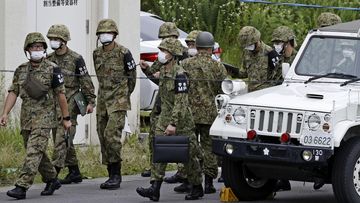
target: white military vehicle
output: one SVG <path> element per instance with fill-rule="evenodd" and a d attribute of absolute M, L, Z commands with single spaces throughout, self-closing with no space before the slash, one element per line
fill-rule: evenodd
<path fill-rule="evenodd" d="M 360 202 L 360 20 L 350 22 L 322 28 L 309 32 L 292 64 L 283 64 L 282 70 L 285 81 L 280 85 L 246 94 L 238 94 L 245 89 L 243 82 L 235 81 L 224 81 L 222 85 L 225 94 L 217 96 L 215 100 L 218 108 L 218 115 L 209 132 L 213 137 L 213 152 L 223 157 L 223 165 L 225 185 L 231 188 L 239 200 L 250 200 L 263 199 L 271 195 L 278 179 L 332 184 L 334 193 L 337 200 L 342 203 L 351 203 Z"/>

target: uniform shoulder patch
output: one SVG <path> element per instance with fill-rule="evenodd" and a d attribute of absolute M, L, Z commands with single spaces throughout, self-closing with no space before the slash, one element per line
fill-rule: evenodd
<path fill-rule="evenodd" d="M 58 67 L 54 67 L 53 70 L 52 88 L 56 88 L 62 85 L 63 83 L 64 85 L 64 78 L 60 68 Z"/>
<path fill-rule="evenodd" d="M 126 71 L 130 71 L 136 68 L 136 64 L 130 51 L 127 51 L 124 55 L 124 61 L 125 69 Z"/>
<path fill-rule="evenodd" d="M 88 73 L 85 63 L 84 59 L 81 56 L 77 58 L 75 62 L 76 69 L 75 70 L 75 74 L 78 76 L 82 76 Z"/>
<path fill-rule="evenodd" d="M 175 81 L 175 92 L 176 94 L 181 93 L 188 93 L 188 80 L 186 75 L 184 74 L 177 74 L 174 83 Z"/>

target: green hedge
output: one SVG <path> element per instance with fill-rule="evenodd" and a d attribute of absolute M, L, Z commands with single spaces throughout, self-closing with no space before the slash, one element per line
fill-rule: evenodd
<path fill-rule="evenodd" d="M 236 0 L 198 0 L 194 1 L 182 0 L 141 0 L 141 9 L 158 15 L 167 21 L 172 21 L 176 23 L 178 27 L 188 32 L 195 29 L 205 30 L 213 33 L 217 42 L 219 42 L 224 51 L 224 53 L 222 57 L 223 61 L 240 66 L 241 58 L 241 51 L 238 46 L 237 39 L 239 31 L 243 26 L 250 25 L 256 27 L 261 31 L 263 40 L 270 45 L 272 31 L 277 27 L 281 25 L 286 25 L 293 29 L 296 33 L 298 45 L 300 46 L 308 31 L 316 27 L 316 20 L 318 15 L 323 12 L 333 12 L 339 15 L 343 21 L 351 21 L 360 17 L 360 12 L 319 8 L 306 8 L 286 6 L 269 5 L 253 3 L 241 3 Z M 325 6 L 346 7 L 360 8 L 360 1 L 356 0 L 334 0 L 330 1 L 318 0 L 288 0 L 276 1 L 272 0 L 272 2 L 300 3 L 307 4 L 313 4 Z"/>

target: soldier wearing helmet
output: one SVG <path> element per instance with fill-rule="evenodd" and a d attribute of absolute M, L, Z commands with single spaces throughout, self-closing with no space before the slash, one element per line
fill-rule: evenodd
<path fill-rule="evenodd" d="M 195 56 L 198 52 L 196 48 L 196 46 L 195 42 L 196 38 L 201 31 L 199 30 L 194 30 L 190 32 L 186 38 L 185 41 L 187 45 L 188 49 L 188 54 L 190 57 Z"/>
<path fill-rule="evenodd" d="M 317 23 L 318 27 L 324 27 L 334 25 L 342 22 L 341 18 L 337 15 L 333 13 L 329 12 L 324 12 L 319 15 L 317 19 Z"/>
<path fill-rule="evenodd" d="M 86 68 L 85 62 L 82 56 L 69 48 L 66 43 L 71 39 L 69 29 L 64 24 L 55 24 L 50 27 L 48 31 L 47 36 L 50 41 L 50 47 L 55 51 L 48 55 L 49 60 L 57 64 L 61 68 L 63 73 L 65 73 L 64 78 L 66 92 L 66 96 L 69 106 L 68 106 L 70 114 L 72 125 L 68 132 L 68 137 L 66 140 L 64 135 L 65 133 L 60 123 L 57 128 L 52 130 L 54 143 L 53 163 L 58 173 L 63 168 L 68 166 L 69 172 L 65 178 L 65 179 L 59 181 L 63 184 L 77 183 L 82 182 L 82 176 L 80 172 L 74 146 L 72 142 L 76 132 L 77 118 L 78 114 L 92 113 L 95 105 L 95 98 L 96 98 L 94 86 Z M 76 105 L 80 102 L 78 98 L 84 98 L 83 102 L 88 105 L 79 107 Z M 57 107 L 59 113 L 59 105 Z"/>
<path fill-rule="evenodd" d="M 286 26 L 279 26 L 273 31 L 272 36 L 272 41 L 274 49 L 270 54 L 269 52 L 269 67 L 272 68 L 271 74 L 271 80 L 275 81 L 277 84 L 282 82 L 282 69 L 281 64 L 283 63 L 287 63 L 291 64 L 295 57 L 297 53 L 295 49 L 296 45 L 296 38 L 293 30 Z"/>
<path fill-rule="evenodd" d="M 176 39 L 168 38 L 162 41 L 159 46 L 160 51 L 158 60 L 162 65 L 160 69 L 160 77 L 165 79 L 159 81 L 159 93 L 162 103 L 161 107 L 162 109 L 155 127 L 155 135 L 187 135 L 190 139 L 190 149 L 189 162 L 185 164 L 189 182 L 193 185 L 191 192 L 185 196 L 185 200 L 191 200 L 198 199 L 203 196 L 203 189 L 201 185 L 202 180 L 200 164 L 198 158 L 198 145 L 194 131 L 194 122 L 189 105 L 188 100 L 189 84 L 187 78 L 187 74 L 179 64 L 179 58 L 182 54 L 182 47 L 181 42 Z M 153 201 L 159 201 L 160 193 L 160 189 L 166 169 L 166 164 L 162 163 L 155 163 L 152 168 L 151 173 L 152 177 L 150 182 L 151 186 L 147 188 L 140 187 L 136 189 L 137 193 L 141 196 L 146 197 Z"/>
<path fill-rule="evenodd" d="M 6 126 L 8 119 L 8 115 L 12 108 L 15 104 L 18 97 L 22 98 L 20 124 L 21 132 L 26 150 L 26 157 L 19 178 L 15 184 L 15 188 L 7 192 L 8 196 L 18 199 L 26 199 L 26 192 L 31 186 L 38 171 L 41 171 L 42 180 L 47 183 L 45 188 L 40 195 L 52 195 L 54 191 L 60 188 L 61 184 L 57 178 L 57 173 L 55 169 L 47 155 L 46 150 L 51 129 L 57 127 L 56 111 L 54 107 L 56 98 L 58 100 L 63 118 L 62 122 L 65 129 L 69 129 L 71 125 L 65 94 L 64 81 L 62 73 L 58 66 L 45 58 L 45 50 L 47 46 L 44 38 L 41 33 L 35 32 L 27 34 L 24 45 L 24 50 L 29 61 L 19 66 L 15 71 L 11 87 L 9 89 L 3 111 L 0 118 L 0 126 Z"/>
<path fill-rule="evenodd" d="M 270 77 L 269 73 L 268 64 L 268 55 L 272 48 L 261 41 L 261 34 L 255 27 L 249 26 L 245 26 L 240 30 L 239 35 L 239 39 L 240 47 L 243 48 L 242 64 L 243 64 L 239 74 L 240 78 L 248 78 L 249 82 L 248 87 L 250 91 L 260 90 L 269 86 L 268 81 L 269 77 Z"/>
<path fill-rule="evenodd" d="M 120 140 L 125 123 L 126 110 L 130 110 L 131 105 L 130 100 L 130 95 L 134 89 L 136 80 L 136 65 L 131 53 L 127 48 L 114 41 L 119 32 L 116 23 L 110 19 L 104 19 L 99 22 L 96 33 L 102 45 L 93 51 L 93 59 L 96 73 L 99 84 L 99 90 L 97 100 L 97 130 L 101 146 L 102 158 L 102 163 L 107 166 L 109 179 L 100 185 L 100 189 L 116 189 L 120 187 L 121 180 L 121 151 L 122 145 Z"/>
<path fill-rule="evenodd" d="M 209 134 L 210 127 L 217 114 L 216 106 L 213 101 L 216 95 L 221 93 L 221 81 L 227 77 L 227 73 L 224 65 L 219 62 L 212 59 L 212 50 L 215 43 L 213 35 L 209 32 L 201 32 L 197 35 L 195 43 L 198 53 L 193 57 L 183 60 L 182 65 L 184 69 L 188 74 L 190 81 L 191 88 L 189 91 L 189 100 L 190 106 L 195 123 L 195 129 L 196 135 L 200 136 L 200 143 L 204 156 L 202 157 L 203 165 L 203 172 L 205 177 L 204 194 L 216 193 L 213 183 L 213 179 L 217 177 L 218 173 L 217 160 L 216 156 L 212 152 L 212 140 Z M 174 189 L 175 191 L 180 192 L 187 192 L 180 189 L 185 188 L 186 181 L 180 186 Z"/>

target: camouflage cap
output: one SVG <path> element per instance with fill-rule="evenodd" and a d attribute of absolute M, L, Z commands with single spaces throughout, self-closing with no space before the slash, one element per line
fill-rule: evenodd
<path fill-rule="evenodd" d="M 318 16 L 317 21 L 318 27 L 322 27 L 334 25 L 342 22 L 341 18 L 337 15 L 333 13 L 327 12 L 323 12 L 325 13 L 322 13 Z"/>
<path fill-rule="evenodd" d="M 246 47 L 256 43 L 259 41 L 260 41 L 261 35 L 261 34 L 255 27 L 249 26 L 245 26 L 240 30 L 238 38 L 239 38 L 239 42 L 241 47 Z"/>
<path fill-rule="evenodd" d="M 42 34 L 38 32 L 31 32 L 33 33 L 29 33 L 26 37 L 24 44 L 24 51 L 26 51 L 31 44 L 36 43 L 43 43 L 45 49 L 47 49 L 47 44 Z"/>
<path fill-rule="evenodd" d="M 96 35 L 99 35 L 101 33 L 116 33 L 114 34 L 118 35 L 118 29 L 116 24 L 114 20 L 110 19 L 104 19 L 99 22 L 96 32 Z"/>
<path fill-rule="evenodd" d="M 55 24 L 50 27 L 47 34 L 47 38 L 59 38 L 63 40 L 64 41 L 69 41 L 71 40 L 70 35 L 69 29 L 65 25 L 61 24 Z"/>
<path fill-rule="evenodd" d="M 196 40 L 196 47 L 203 48 L 213 48 L 215 43 L 213 35 L 209 32 L 204 32 L 206 31 L 202 32 L 201 32 L 197 35 Z"/>
<path fill-rule="evenodd" d="M 162 24 L 159 28 L 158 38 L 165 38 L 173 36 L 179 37 L 179 32 L 177 27 L 175 23 L 171 22 L 166 22 Z"/>
<path fill-rule="evenodd" d="M 279 26 L 273 31 L 272 36 L 272 42 L 277 41 L 287 42 L 293 39 L 295 39 L 295 35 L 293 31 L 293 30 L 286 26 Z"/>
<path fill-rule="evenodd" d="M 159 49 L 163 49 L 169 52 L 173 55 L 178 56 L 182 56 L 183 52 L 183 47 L 180 41 L 176 39 L 170 38 L 165 38 L 167 39 L 163 39 L 158 47 Z"/>
<path fill-rule="evenodd" d="M 195 42 L 196 38 L 201 31 L 199 30 L 194 30 L 192 31 L 188 34 L 188 35 L 185 40 L 187 42 Z"/>

